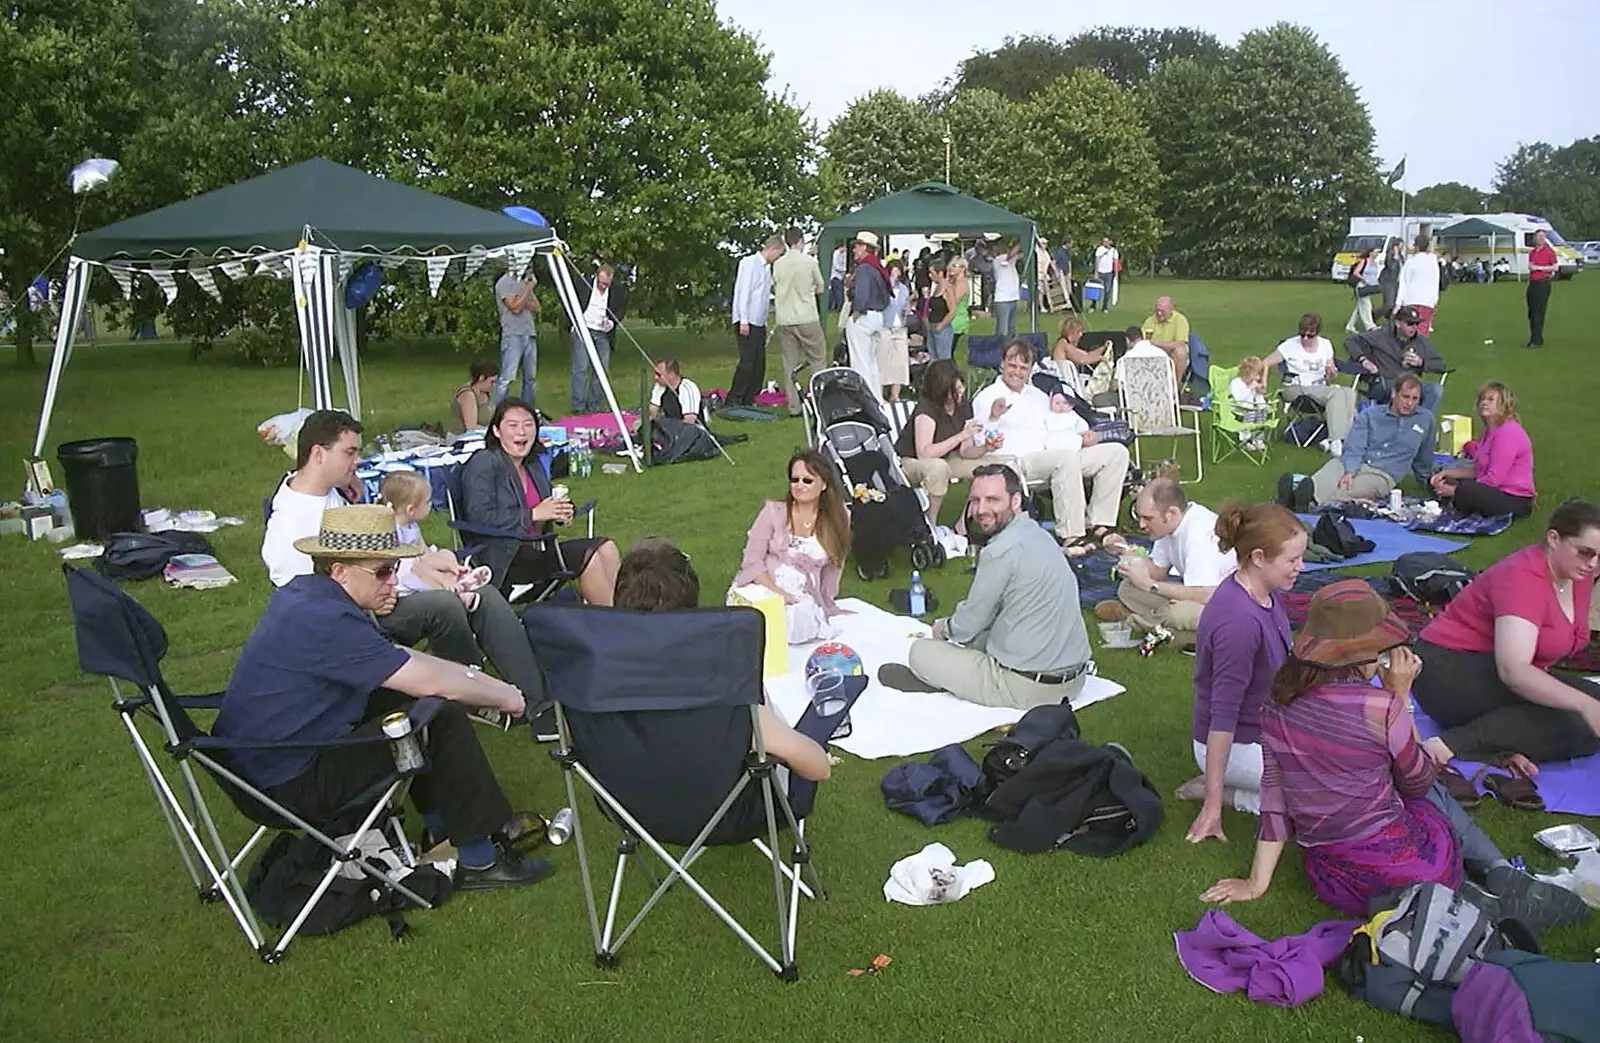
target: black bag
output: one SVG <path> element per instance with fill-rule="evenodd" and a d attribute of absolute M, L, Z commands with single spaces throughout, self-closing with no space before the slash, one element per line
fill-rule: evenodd
<path fill-rule="evenodd" d="M 1378 295 L 1383 291 L 1379 285 L 1372 285 L 1364 284 L 1356 288 L 1356 296 L 1362 298 Z"/>
<path fill-rule="evenodd" d="M 1110 857 L 1148 840 L 1163 819 L 1161 797 L 1137 767 L 1126 749 L 1114 743 L 1097 746 L 1075 737 L 1063 736 L 1028 754 L 1019 769 L 990 793 L 980 813 L 998 823 L 990 827 L 989 838 L 1001 846 L 1029 854 L 1061 849 L 1096 857 Z"/>
<path fill-rule="evenodd" d="M 160 575 L 171 558 L 179 554 L 212 554 L 214 549 L 203 534 L 173 530 L 157 533 L 116 533 L 111 536 L 97 562 L 98 570 L 109 579 L 116 581 L 146 579 Z"/>
<path fill-rule="evenodd" d="M 1409 597 L 1423 604 L 1438 607 L 1447 603 L 1460 593 L 1476 573 L 1446 554 L 1425 551 L 1404 553 L 1394 562 L 1389 579 L 1391 587 L 1397 595 Z"/>
<path fill-rule="evenodd" d="M 332 862 L 330 849 L 309 836 L 280 832 L 253 864 L 245 889 L 252 907 L 263 920 L 282 927 L 301 911 Z M 375 915 L 385 916 L 396 939 L 407 932 L 402 912 L 412 904 L 397 892 L 385 889 L 365 874 L 356 877 L 338 874 L 302 924 L 300 934 L 330 934 Z M 452 880 L 429 865 L 404 872 L 403 884 L 435 906 L 449 899 Z M 390 866 L 399 875 L 402 864 L 381 830 L 368 830 L 372 842 L 362 845 L 369 861 Z"/>
<path fill-rule="evenodd" d="M 1074 711 L 1069 704 L 1064 703 L 1037 706 L 1027 711 L 1005 738 L 993 744 L 986 754 L 982 763 L 983 778 L 979 791 L 981 798 L 987 798 L 998 786 L 1018 773 L 1027 763 L 1030 757 L 1049 744 L 1061 739 L 1077 739 L 1080 734 Z"/>
<path fill-rule="evenodd" d="M 1359 536 L 1351 522 L 1340 511 L 1330 511 L 1322 514 L 1313 531 L 1312 541 L 1342 559 L 1346 559 L 1372 551 L 1376 548 L 1373 542 Z"/>

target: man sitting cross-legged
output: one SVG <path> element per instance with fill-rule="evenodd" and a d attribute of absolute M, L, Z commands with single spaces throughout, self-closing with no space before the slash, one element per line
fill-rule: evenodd
<path fill-rule="evenodd" d="M 217 735 L 278 742 L 321 741 L 377 731 L 384 716 L 407 709 L 415 698 L 438 697 L 448 701 L 419 734 L 428 765 L 412 782 L 410 792 L 431 834 L 448 838 L 458 850 L 457 889 L 477 889 L 535 883 L 554 871 L 549 861 L 509 855 L 492 839 L 521 831 L 462 707 L 486 707 L 514 717 L 524 711 L 524 695 L 515 687 L 465 666 L 391 644 L 367 614 L 394 603 L 399 563 L 422 555 L 423 546 L 397 542 L 393 512 L 384 505 L 354 505 L 326 510 L 312 534 L 293 543 L 315 563 L 307 574 L 292 577 L 276 591 L 236 663 L 212 731 Z M 291 748 L 243 749 L 230 754 L 230 765 L 248 780 L 312 820 L 329 819 L 395 769 L 388 743 L 371 743 L 316 752 Z"/>
<path fill-rule="evenodd" d="M 1236 569 L 1235 553 L 1220 550 L 1215 532 L 1218 514 L 1203 505 L 1189 502 L 1180 484 L 1171 478 L 1156 478 L 1140 491 L 1134 505 L 1140 528 L 1156 540 L 1148 558 L 1128 554 L 1129 546 L 1119 535 L 1106 539 L 1104 549 L 1123 556 L 1116 569 L 1123 578 L 1115 601 L 1102 601 L 1094 607 L 1097 618 L 1113 622 L 1130 619 L 1145 632 L 1169 631 L 1173 638 L 1192 644 L 1202 610 L 1221 582 Z"/>
<path fill-rule="evenodd" d="M 1280 476 L 1279 501 L 1302 514 L 1315 506 L 1357 499 L 1380 500 L 1388 496 L 1409 471 L 1423 490 L 1428 492 L 1436 438 L 1434 415 L 1419 405 L 1425 385 L 1415 373 L 1403 372 L 1396 378 L 1391 398 L 1386 406 L 1368 408 L 1358 414 L 1339 455 L 1313 474 L 1292 485 L 1293 475 Z"/>
<path fill-rule="evenodd" d="M 970 702 L 1023 709 L 1069 700 L 1080 692 L 1091 651 L 1079 603 L 1078 585 L 1071 568 L 1049 537 L 1022 508 L 1022 484 L 1015 471 L 1006 465 L 986 464 L 974 470 L 967 513 L 967 534 L 981 549 L 969 592 L 948 618 L 935 621 L 930 638 L 914 640 L 909 651 L 909 665 L 885 664 L 877 676 L 884 685 L 908 691 L 943 691 Z"/>
<path fill-rule="evenodd" d="M 544 696 L 543 680 L 519 620 L 501 593 L 490 584 L 480 589 L 477 607 L 469 613 L 453 588 L 465 570 L 449 552 L 429 552 L 401 564 L 408 575 L 430 588 L 397 600 L 392 596 L 376 608 L 380 630 L 391 639 L 410 646 L 425 639 L 434 655 L 468 665 L 482 666 L 485 654 L 506 679 L 531 698 L 541 741 L 555 740 L 553 713 Z M 275 587 L 283 587 L 296 577 L 312 573 L 312 558 L 297 548 L 297 541 L 317 534 L 324 509 L 347 505 L 341 489 L 359 490 L 354 471 L 360 455 L 361 424 L 340 410 L 320 410 L 307 417 L 299 432 L 297 468 L 282 481 L 273 497 L 260 553 Z M 498 724 L 495 713 L 481 715 Z"/>

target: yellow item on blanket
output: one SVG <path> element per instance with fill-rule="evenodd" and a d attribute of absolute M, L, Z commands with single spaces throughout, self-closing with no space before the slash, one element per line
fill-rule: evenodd
<path fill-rule="evenodd" d="M 1463 454 L 1466 444 L 1473 439 L 1473 422 L 1471 417 L 1457 414 L 1445 414 L 1440 419 L 1441 436 L 1438 449 L 1458 457 Z"/>
<path fill-rule="evenodd" d="M 779 595 L 758 584 L 748 584 L 730 589 L 727 596 L 727 604 L 731 606 L 747 606 L 759 609 L 765 620 L 765 648 L 763 664 L 763 678 L 769 678 L 789 673 L 785 603 Z"/>

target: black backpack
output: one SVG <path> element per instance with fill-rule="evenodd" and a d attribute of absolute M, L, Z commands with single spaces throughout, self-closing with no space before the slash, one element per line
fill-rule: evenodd
<path fill-rule="evenodd" d="M 1313 529 L 1312 541 L 1342 559 L 1346 559 L 1375 550 L 1375 543 L 1359 536 L 1353 525 L 1343 513 L 1336 511 L 1324 512 Z"/>
<path fill-rule="evenodd" d="M 177 554 L 212 554 L 214 549 L 203 534 L 171 530 L 157 533 L 114 533 L 107 542 L 97 564 L 100 572 L 112 581 L 141 580 L 160 575 L 168 562 Z"/>
<path fill-rule="evenodd" d="M 1005 738 L 991 745 L 981 764 L 982 778 L 975 803 L 981 815 L 983 802 L 1004 782 L 1020 772 L 1034 754 L 1049 744 L 1062 739 L 1077 739 L 1080 734 L 1074 712 L 1067 702 L 1057 704 L 1037 706 L 1028 710 Z"/>
<path fill-rule="evenodd" d="M 263 920 L 279 926 L 287 925 L 303 908 L 331 864 L 332 854 L 327 847 L 307 835 L 279 832 L 252 866 L 245 890 L 252 907 Z M 409 900 L 353 869 L 350 874 L 338 874 L 299 928 L 302 934 L 330 934 L 375 915 L 386 917 L 393 937 L 402 938 L 407 932 L 403 912 L 412 906 Z M 381 830 L 372 829 L 362 847 L 369 860 L 391 867 L 392 876 L 403 879 L 404 884 L 436 907 L 450 897 L 452 880 L 432 866 L 406 867 Z"/>
<path fill-rule="evenodd" d="M 1422 551 L 1402 554 L 1393 564 L 1389 580 L 1395 593 L 1434 607 L 1442 606 L 1457 596 L 1475 576 L 1475 572 L 1444 553 Z"/>

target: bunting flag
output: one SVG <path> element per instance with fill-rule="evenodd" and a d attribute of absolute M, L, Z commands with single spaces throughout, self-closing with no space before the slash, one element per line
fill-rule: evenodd
<path fill-rule="evenodd" d="M 188 271 L 189 276 L 202 291 L 219 303 L 222 299 L 213 274 L 209 268 L 193 268 Z"/>
<path fill-rule="evenodd" d="M 129 299 L 132 294 L 134 274 L 126 267 L 107 265 L 106 270 L 117 284 L 124 299 Z"/>
<path fill-rule="evenodd" d="M 161 290 L 168 305 L 172 304 L 178 293 L 178 287 L 173 270 L 165 266 L 153 266 L 146 270 L 148 274 Z"/>
<path fill-rule="evenodd" d="M 429 256 L 425 258 L 430 295 L 436 297 L 451 261 L 450 256 Z"/>
<path fill-rule="evenodd" d="M 531 263 L 534 252 L 531 247 L 524 245 L 515 245 L 508 248 L 512 273 L 519 276 L 526 271 Z"/>
<path fill-rule="evenodd" d="M 239 281 L 245 279 L 251 274 L 246 262 L 239 260 L 226 260 L 221 262 L 220 268 L 228 278 L 234 281 Z"/>
<path fill-rule="evenodd" d="M 391 270 L 404 264 L 407 258 L 403 256 L 389 255 L 385 255 L 378 258 L 378 263 L 380 267 L 386 270 Z"/>
<path fill-rule="evenodd" d="M 464 278 L 469 278 L 477 272 L 486 262 L 488 258 L 488 252 L 482 247 L 474 245 L 464 259 Z"/>

